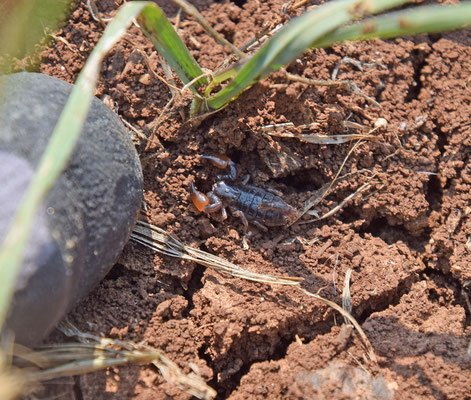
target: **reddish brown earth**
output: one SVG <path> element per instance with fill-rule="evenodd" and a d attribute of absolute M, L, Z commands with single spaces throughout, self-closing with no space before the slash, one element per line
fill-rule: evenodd
<path fill-rule="evenodd" d="M 146 208 L 140 218 L 165 229 L 187 244 L 211 252 L 254 272 L 304 277 L 304 287 L 339 303 L 346 270 L 353 269 L 351 284 L 353 311 L 376 351 L 377 364 L 367 360 L 360 341 L 339 315 L 321 303 L 287 287 L 277 287 L 225 277 L 196 264 L 163 256 L 130 241 L 113 270 L 74 311 L 70 318 L 82 331 L 134 341 L 143 341 L 162 350 L 188 373 L 192 362 L 222 399 L 310 399 L 460 399 L 471 398 L 470 313 L 466 302 L 471 275 L 471 166 L 470 90 L 471 65 L 471 31 L 385 41 L 339 44 L 329 49 L 309 52 L 288 67 L 288 71 L 308 78 L 327 79 L 344 56 L 357 61 L 362 70 L 347 62 L 341 65 L 338 79 L 349 79 L 382 107 L 371 106 L 363 97 L 340 89 L 315 87 L 289 81 L 282 71 L 259 83 L 226 108 L 193 129 L 175 109 L 163 119 L 150 148 L 144 140 L 137 144 L 144 168 Z M 316 209 L 319 214 L 327 212 L 368 181 L 371 186 L 326 220 L 261 231 L 252 227 L 247 250 L 242 247 L 243 230 L 239 219 L 231 216 L 226 222 L 199 214 L 189 202 L 188 185 L 193 180 L 202 191 L 209 190 L 218 173 L 196 158 L 197 154 L 226 153 L 237 163 L 241 177 L 250 172 L 254 184 L 282 191 L 285 201 L 298 208 L 336 175 L 353 144 L 323 146 L 268 136 L 261 127 L 289 121 L 296 125 L 317 123 L 313 133 L 336 134 L 357 131 L 345 128 L 343 121 L 351 121 L 372 129 L 379 117 L 388 124 L 372 133 L 377 140 L 361 142 L 348 159 L 341 175 L 350 173 Z M 157 54 L 135 26 L 106 58 L 97 92 L 99 99 L 108 95 L 121 118 L 144 132 L 170 99 L 170 90 L 154 76 L 144 85 L 139 79 L 150 70 L 134 49 L 148 53 L 152 67 L 163 77 Z M 187 399 L 191 396 L 164 382 L 154 367 L 132 366 L 79 377 L 65 391 L 64 398 L 87 399 Z M 194 3 L 218 32 L 239 47 L 265 27 L 281 20 L 283 0 L 214 1 L 199 0 Z M 92 19 L 84 1 L 79 2 L 59 37 L 44 54 L 41 71 L 73 83 L 104 28 Z M 204 68 L 215 69 L 230 52 L 216 44 L 192 18 L 182 15 L 178 30 L 194 56 Z M 103 0 L 96 3 L 105 16 L 112 15 L 122 1 Z M 157 1 L 172 18 L 178 9 L 168 0 Z"/>

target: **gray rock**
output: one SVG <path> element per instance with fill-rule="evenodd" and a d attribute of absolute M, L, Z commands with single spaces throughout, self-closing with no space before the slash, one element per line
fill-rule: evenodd
<path fill-rule="evenodd" d="M 135 222 L 142 199 L 142 172 L 137 154 L 128 134 L 118 117 L 98 99 L 94 98 L 82 133 L 74 153 L 67 167 L 44 200 L 36 218 L 22 268 L 16 283 L 14 299 L 11 305 L 5 331 L 13 330 L 17 342 L 31 346 L 41 341 L 65 314 L 103 278 L 112 266 L 127 241 Z M 31 179 L 55 125 L 73 86 L 60 80 L 42 74 L 30 73 L 19 73 L 0 78 L 0 242 L 4 238 L 13 215 Z"/>

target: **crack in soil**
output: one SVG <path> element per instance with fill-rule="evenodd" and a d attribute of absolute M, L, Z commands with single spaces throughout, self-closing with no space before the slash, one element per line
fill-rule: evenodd
<path fill-rule="evenodd" d="M 410 54 L 412 61 L 414 70 L 412 83 L 410 86 L 407 94 L 404 101 L 408 104 L 414 100 L 418 100 L 421 90 L 423 85 L 421 80 L 421 76 L 423 68 L 427 65 L 426 57 L 423 51 L 416 49 L 418 50 L 413 50 Z"/>
<path fill-rule="evenodd" d="M 231 393 L 237 389 L 243 377 L 248 374 L 250 369 L 254 364 L 261 363 L 265 361 L 277 361 L 285 358 L 288 352 L 289 346 L 293 344 L 296 340 L 278 337 L 279 341 L 273 353 L 263 358 L 244 363 L 238 372 L 230 377 L 230 379 L 220 382 L 211 382 L 213 387 L 218 391 L 218 399 L 228 398 Z M 363 310 L 360 316 L 356 316 L 355 309 L 353 310 L 353 314 L 361 326 L 373 313 L 385 311 L 390 307 L 399 304 L 402 296 L 408 293 L 413 283 L 418 280 L 418 274 L 413 274 L 408 277 L 399 283 L 399 285 L 387 292 L 383 292 L 381 298 L 373 302 L 369 301 L 364 303 L 370 306 L 374 304 L 374 307 L 368 307 Z M 316 325 L 316 333 L 310 338 L 303 337 L 303 344 L 307 345 L 313 341 L 319 336 L 324 335 L 332 331 L 331 329 L 340 325 L 335 324 L 333 315 L 338 313 L 331 309 L 330 316 Z M 356 309 L 362 308 L 360 304 Z M 204 358 L 208 361 L 207 357 Z"/>
<path fill-rule="evenodd" d="M 449 289 L 453 291 L 453 298 L 447 302 L 451 305 L 460 305 L 464 310 L 467 317 L 466 322 L 466 326 L 471 325 L 471 311 L 468 307 L 464 296 L 464 292 L 468 292 L 469 290 L 463 286 L 459 279 L 444 273 L 441 270 L 427 267 L 421 272 L 424 280 L 432 280 L 438 288 Z M 443 299 L 440 294 L 435 291 L 436 296 L 433 296 L 432 289 L 428 300 L 439 304 Z"/>
<path fill-rule="evenodd" d="M 361 313 L 358 317 L 353 308 L 352 313 L 361 326 L 373 313 L 384 311 L 399 304 L 401 300 L 401 298 L 409 292 L 413 284 L 419 280 L 418 274 L 414 273 L 404 279 L 395 287 L 388 291 L 384 291 L 378 299 L 364 303 L 368 305 Z M 360 304 L 356 309 L 360 308 Z"/>
<path fill-rule="evenodd" d="M 267 361 L 277 361 L 286 357 L 289 346 L 295 342 L 294 336 L 296 332 L 294 331 L 288 334 L 283 331 L 284 335 L 277 335 L 278 342 L 274 347 L 273 351 L 263 357 L 245 360 L 242 365 L 237 371 L 226 379 L 218 382 L 217 377 L 218 373 L 227 369 L 227 365 L 218 369 L 214 364 L 218 361 L 212 359 L 205 351 L 209 348 L 208 344 L 204 345 L 205 350 L 200 349 L 199 355 L 206 360 L 215 373 L 215 378 L 209 383 L 218 393 L 216 400 L 227 398 L 234 391 L 238 388 L 243 377 L 249 372 L 251 367 L 255 364 Z M 225 358 L 232 359 L 239 359 L 240 347 L 243 347 L 243 343 L 247 343 L 253 341 L 260 341 L 254 338 L 266 336 L 262 335 L 251 334 L 244 331 L 245 335 L 240 338 L 231 348 L 238 349 L 234 352 L 229 351 L 225 354 Z M 316 333 L 309 339 L 303 338 L 306 345 L 320 335 L 330 332 L 333 326 L 333 316 L 316 324 Z M 301 321 L 292 321 L 287 325 L 294 326 Z M 253 339 L 249 338 L 253 335 Z"/>
<path fill-rule="evenodd" d="M 420 254 L 425 252 L 425 245 L 429 242 L 431 233 L 430 228 L 424 228 L 421 236 L 419 237 L 413 235 L 402 225 L 392 225 L 388 224 L 386 216 L 373 219 L 367 226 L 363 225 L 358 231 L 362 238 L 365 238 L 368 234 L 374 237 L 376 237 L 382 240 L 390 246 L 403 241 L 411 251 Z"/>
<path fill-rule="evenodd" d="M 438 138 L 437 143 L 437 147 L 441 155 L 440 160 L 440 162 L 443 158 L 443 157 L 446 152 L 446 146 L 449 145 L 449 140 L 447 136 L 443 131 L 442 129 L 443 125 L 439 123 L 436 119 L 433 119 L 432 121 L 435 127 L 435 130 L 437 134 Z"/>
<path fill-rule="evenodd" d="M 73 391 L 75 398 L 74 400 L 84 400 L 83 393 L 80 380 L 80 376 L 74 376 L 74 377 Z"/>
<path fill-rule="evenodd" d="M 183 295 L 187 301 L 188 305 L 182 313 L 182 317 L 186 318 L 190 316 L 190 312 L 195 308 L 194 299 L 193 301 L 194 296 L 203 286 L 202 279 L 204 275 L 205 267 L 201 265 L 196 263 L 194 268 L 190 279 L 188 283 L 188 289 L 183 291 Z M 201 249 L 205 252 L 206 250 Z"/>
<path fill-rule="evenodd" d="M 425 197 L 430 206 L 429 216 L 432 211 L 436 211 L 440 210 L 443 202 L 443 190 L 440 184 L 439 179 L 437 175 L 430 175 L 426 190 Z"/>
<path fill-rule="evenodd" d="M 227 398 L 230 394 L 238 388 L 243 377 L 249 373 L 251 367 L 255 364 L 267 361 L 277 361 L 286 357 L 290 345 L 295 342 L 294 336 L 297 330 L 293 328 L 293 332 L 278 331 L 277 342 L 272 352 L 263 357 L 255 359 L 246 359 L 237 372 L 231 375 L 225 380 L 218 381 L 217 377 L 219 373 L 227 369 L 227 365 L 217 366 L 218 360 L 213 360 L 207 352 L 211 346 L 207 342 L 201 346 L 198 352 L 199 357 L 205 360 L 210 368 L 214 371 L 215 377 L 208 384 L 214 388 L 218 393 L 217 399 Z M 413 274 L 401 281 L 398 286 L 393 288 L 389 291 L 383 292 L 381 298 L 377 299 L 373 302 L 370 300 L 364 303 L 368 305 L 356 319 L 362 325 L 373 313 L 384 311 L 390 307 L 399 304 L 401 297 L 409 291 L 413 283 L 418 280 L 417 274 Z M 310 338 L 303 336 L 303 343 L 307 345 L 313 341 L 319 336 L 330 332 L 332 328 L 339 325 L 334 324 L 334 310 L 330 310 L 327 318 L 315 324 L 315 332 Z M 225 353 L 224 358 L 232 360 L 236 359 L 240 359 L 240 349 L 245 347 L 243 343 L 248 343 L 258 341 L 255 337 L 264 337 L 264 335 L 256 335 L 245 332 L 236 343 Z M 310 319 L 309 315 L 303 315 L 307 318 L 288 321 L 286 325 L 296 327 L 308 323 Z M 356 309 L 361 309 L 363 305 L 359 305 Z M 354 309 L 352 314 L 356 314 Z M 278 334 L 283 332 L 283 336 Z"/>

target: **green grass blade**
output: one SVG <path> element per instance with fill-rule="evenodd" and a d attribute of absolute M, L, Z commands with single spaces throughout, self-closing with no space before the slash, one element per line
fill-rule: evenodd
<path fill-rule="evenodd" d="M 288 64 L 309 48 L 313 42 L 318 40 L 328 33 L 344 24 L 367 15 L 376 13 L 399 6 L 411 0 L 340 0 L 327 3 L 290 21 L 283 29 L 276 34 L 256 53 L 252 57 L 227 86 L 219 92 L 208 99 L 207 104 L 213 109 L 218 109 L 237 97 L 240 93 L 258 81 L 271 73 Z"/>
<path fill-rule="evenodd" d="M 92 99 L 102 60 L 117 40 L 122 36 L 132 21 L 146 5 L 146 2 L 131 2 L 123 6 L 111 23 L 107 27 L 102 37 L 91 54 L 77 80 L 41 159 L 35 174 L 19 207 L 14 217 L 13 222 L 0 249 L 0 328 L 2 327 L 14 290 L 16 276 L 22 262 L 24 249 L 28 241 L 30 229 L 39 206 L 42 200 L 65 167 L 73 151 L 89 109 L 90 103 Z"/>
<path fill-rule="evenodd" d="M 156 48 L 178 75 L 184 84 L 188 83 L 204 74 L 202 70 L 190 53 L 160 8 L 154 4 L 149 2 L 147 6 L 142 11 L 138 18 L 138 22 L 142 31 L 153 43 Z M 195 88 L 207 82 L 206 78 L 201 78 L 190 88 L 196 94 L 198 94 Z"/>
<path fill-rule="evenodd" d="M 359 23 L 339 28 L 313 44 L 313 47 L 328 47 L 334 43 L 348 40 L 352 41 L 363 40 L 374 38 L 380 38 L 384 39 L 402 36 L 413 35 L 423 33 L 433 33 L 466 28 L 471 26 L 471 1 L 454 6 L 443 6 L 439 5 L 425 6 L 418 7 L 414 9 L 403 10 L 386 14 L 381 16 L 365 19 Z"/>

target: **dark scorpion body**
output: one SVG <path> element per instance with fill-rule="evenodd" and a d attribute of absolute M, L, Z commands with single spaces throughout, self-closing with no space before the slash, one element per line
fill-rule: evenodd
<path fill-rule="evenodd" d="M 247 185 L 247 179 L 239 183 L 234 183 L 228 184 L 223 179 L 230 181 L 235 181 L 237 173 L 234 163 L 227 156 L 221 155 L 215 155 L 213 156 L 200 156 L 200 158 L 210 160 L 212 164 L 219 168 L 225 168 L 229 167 L 230 172 L 226 175 L 218 176 L 220 180 L 213 185 L 212 190 L 205 195 L 195 189 L 193 182 L 191 185 L 191 197 L 194 204 L 198 210 L 209 214 L 221 211 L 223 219 L 227 218 L 226 206 L 231 211 L 233 215 L 240 217 L 246 230 L 248 227 L 248 220 L 265 231 L 267 226 L 273 227 L 285 225 L 295 220 L 298 215 L 298 211 L 294 208 L 286 203 L 282 198 L 259 187 L 251 185 Z"/>

